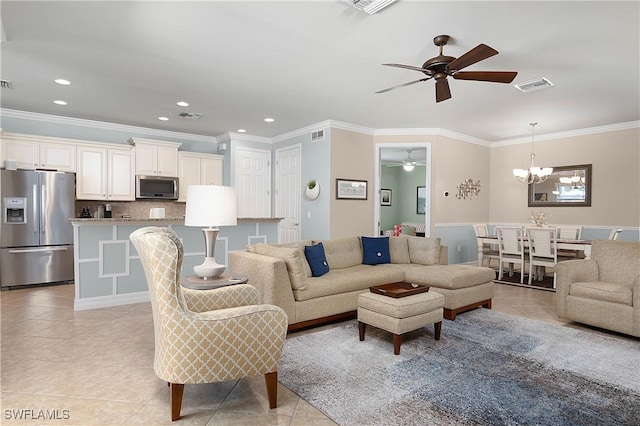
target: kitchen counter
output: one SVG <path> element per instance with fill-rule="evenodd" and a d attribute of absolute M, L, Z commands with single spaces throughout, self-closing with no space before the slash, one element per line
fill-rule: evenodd
<path fill-rule="evenodd" d="M 178 222 L 176 223 L 184 222 L 184 218 L 121 218 L 69 218 L 73 222 L 85 222 L 83 223 L 92 222 L 149 222 Z M 279 222 L 284 218 L 278 217 L 273 218 L 239 218 L 236 220 L 240 223 L 245 222 Z"/>
<path fill-rule="evenodd" d="M 74 266 L 75 288 L 74 310 L 81 310 L 144 302 L 149 300 L 146 278 L 137 253 L 129 239 L 130 234 L 141 227 L 150 226 L 167 226 L 175 231 L 183 243 L 184 249 L 182 276 L 193 275 L 193 267 L 202 263 L 204 259 L 204 240 L 201 227 L 184 226 L 184 218 L 175 218 L 153 219 L 140 217 L 118 218 L 71 218 L 74 234 Z M 244 250 L 247 244 L 264 243 L 274 243 L 278 241 L 279 223 L 282 218 L 239 218 L 236 226 L 221 227 L 216 241 L 215 254 L 216 261 L 221 264 L 228 264 L 228 252 L 235 250 Z"/>

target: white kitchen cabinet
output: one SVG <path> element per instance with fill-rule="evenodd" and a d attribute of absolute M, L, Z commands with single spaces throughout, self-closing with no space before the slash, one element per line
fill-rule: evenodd
<path fill-rule="evenodd" d="M 178 156 L 179 170 L 179 197 L 178 201 L 186 201 L 187 191 L 187 187 L 190 185 L 213 184 L 218 185 L 223 185 L 223 156 L 219 155 L 188 152 L 181 151 Z"/>
<path fill-rule="evenodd" d="M 160 141 L 155 141 L 147 139 L 131 138 L 128 143 L 135 146 L 135 174 L 140 175 L 161 176 L 174 177 L 178 176 L 178 149 L 181 144 L 179 143 Z"/>
<path fill-rule="evenodd" d="M 6 159 L 16 160 L 16 167 L 23 169 L 38 169 L 38 168 L 72 172 L 76 172 L 76 145 L 59 141 L 57 138 L 41 137 L 29 135 L 11 134 L 3 134 L 2 139 L 2 151 L 1 155 L 3 164 Z"/>
<path fill-rule="evenodd" d="M 78 168 L 76 178 L 76 198 L 80 200 L 96 200 L 129 201 L 135 200 L 135 171 L 134 152 L 129 149 L 118 149 L 95 146 L 86 146 L 80 145 L 78 149 Z"/>

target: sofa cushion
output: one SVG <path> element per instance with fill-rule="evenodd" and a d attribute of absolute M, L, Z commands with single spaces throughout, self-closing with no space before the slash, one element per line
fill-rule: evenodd
<path fill-rule="evenodd" d="M 299 248 L 304 255 L 304 249 L 306 245 L 312 245 L 312 240 L 302 240 L 298 241 L 289 243 L 285 243 L 269 244 L 274 247 L 280 247 Z M 307 277 L 311 277 L 312 273 L 309 265 L 305 257 L 304 262 L 304 266 L 305 272 Z M 246 246 L 246 250 L 252 253 L 256 253 L 256 245 L 261 244 L 266 244 L 268 243 L 260 243 L 256 244 L 250 244 Z"/>
<path fill-rule="evenodd" d="M 571 296 L 586 298 L 596 300 L 622 304 L 632 306 L 632 287 L 626 284 L 614 283 L 602 281 L 590 282 L 578 282 L 570 284 L 569 294 Z"/>
<path fill-rule="evenodd" d="M 360 240 L 357 236 L 331 240 L 322 240 L 327 260 L 332 270 L 350 267 L 362 264 L 362 250 Z M 321 241 L 314 241 L 314 243 Z"/>
<path fill-rule="evenodd" d="M 492 282 L 495 277 L 495 272 L 490 268 L 471 265 L 463 265 L 459 264 L 422 266 L 418 264 L 411 264 L 407 265 L 394 265 L 392 266 L 404 271 L 405 277 L 405 281 L 418 284 L 447 289 L 458 289 L 471 287 L 488 282 Z"/>
<path fill-rule="evenodd" d="M 408 242 L 409 254 L 411 263 L 417 263 L 423 265 L 434 265 L 439 263 L 440 245 L 440 238 L 414 237 L 406 236 Z"/>
<path fill-rule="evenodd" d="M 304 250 L 306 259 L 309 265 L 312 272 L 312 277 L 318 277 L 323 275 L 327 273 L 330 269 L 325 255 L 324 248 L 322 243 L 317 243 L 319 244 L 309 246 L 305 246 Z"/>
<path fill-rule="evenodd" d="M 285 262 L 291 283 L 292 288 L 295 290 L 305 290 L 307 287 L 307 277 L 304 265 L 306 261 L 302 252 L 299 248 L 291 247 L 277 247 L 270 244 L 255 244 L 255 249 L 257 254 L 265 255 L 281 259 Z"/>
<path fill-rule="evenodd" d="M 362 262 L 363 264 L 372 265 L 390 263 L 391 261 L 389 247 L 389 237 L 371 237 L 361 236 L 363 256 Z"/>
<path fill-rule="evenodd" d="M 353 267 L 338 269 L 332 267 L 328 273 L 320 277 L 307 278 L 307 287 L 305 291 L 293 290 L 294 296 L 297 301 L 308 300 L 324 296 L 346 293 L 358 290 L 367 290 L 371 286 L 401 281 L 403 280 L 404 275 L 402 271 L 396 268 L 386 267 L 388 265 L 369 265 L 359 264 Z"/>
<path fill-rule="evenodd" d="M 409 257 L 408 239 L 403 237 L 389 237 L 389 243 L 390 257 L 391 263 L 398 264 L 407 264 L 411 263 L 410 256 Z"/>

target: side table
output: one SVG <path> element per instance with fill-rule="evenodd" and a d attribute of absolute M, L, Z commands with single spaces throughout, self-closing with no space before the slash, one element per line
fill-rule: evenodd
<path fill-rule="evenodd" d="M 185 288 L 196 290 L 209 290 L 232 285 L 248 283 L 248 276 L 243 274 L 224 274 L 212 279 L 204 279 L 194 275 L 188 276 L 182 280 L 181 285 Z"/>

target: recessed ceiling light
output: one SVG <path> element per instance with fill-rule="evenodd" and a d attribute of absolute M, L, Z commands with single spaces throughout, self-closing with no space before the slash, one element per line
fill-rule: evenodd
<path fill-rule="evenodd" d="M 275 121 L 273 118 L 265 118 L 264 121 L 268 123 L 271 123 Z"/>
<path fill-rule="evenodd" d="M 71 83 L 71 82 L 65 79 L 55 79 L 54 82 L 61 85 L 70 85 Z"/>
<path fill-rule="evenodd" d="M 244 129 L 238 129 L 237 132 L 240 133 L 245 133 L 248 131 Z"/>
<path fill-rule="evenodd" d="M 62 100 L 56 100 L 52 102 L 56 103 L 54 104 L 61 105 L 67 105 L 67 102 Z"/>
<path fill-rule="evenodd" d="M 157 118 L 159 119 L 157 120 L 163 121 L 167 121 L 170 119 L 167 117 L 161 116 Z"/>
<path fill-rule="evenodd" d="M 184 101 L 181 101 L 177 102 L 177 105 L 183 107 L 189 106 L 189 103 L 188 103 Z"/>

